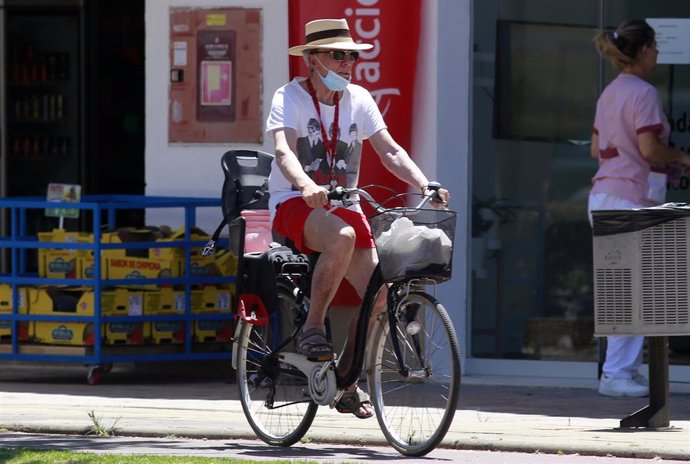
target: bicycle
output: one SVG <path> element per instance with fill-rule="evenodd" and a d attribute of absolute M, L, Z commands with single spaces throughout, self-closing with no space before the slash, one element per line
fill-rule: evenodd
<path fill-rule="evenodd" d="M 248 274 L 274 271 L 278 310 L 268 311 L 259 299 L 243 294 L 238 326 L 235 333 L 232 362 L 236 371 L 241 403 L 249 424 L 259 438 L 270 445 L 291 446 L 306 434 L 320 405 L 334 406 L 347 386 L 358 380 L 364 367 L 371 400 L 380 426 L 388 442 L 403 455 L 422 456 L 434 449 L 443 439 L 451 424 L 457 406 L 460 384 L 460 352 L 456 333 L 446 310 L 425 288 L 450 279 L 451 260 L 418 268 L 391 263 L 395 258 L 390 249 L 383 250 L 379 245 L 386 233 L 391 234 L 396 220 L 407 218 L 417 227 L 423 225 L 430 230 L 443 231 L 449 241 L 453 240 L 456 213 L 443 209 L 424 208 L 434 195 L 425 195 L 416 207 L 385 208 L 364 190 L 338 187 L 329 193 L 329 198 L 342 201 L 344 207 L 363 197 L 378 213 L 370 219 L 380 258 L 363 299 L 358 322 L 354 358 L 349 372 L 342 377 L 337 375 L 334 362 L 312 362 L 296 352 L 297 338 L 309 307 L 308 286 L 312 275 L 308 258 L 285 247 L 276 247 L 264 253 L 271 256 L 252 257 L 272 263 Z M 376 294 L 382 287 L 387 293 L 387 306 L 379 313 L 368 340 L 366 336 Z M 435 183 L 434 192 L 441 186 Z"/>

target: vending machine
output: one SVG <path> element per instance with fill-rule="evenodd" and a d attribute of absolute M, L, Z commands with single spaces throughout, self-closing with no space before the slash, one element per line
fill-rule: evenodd
<path fill-rule="evenodd" d="M 4 50 L 1 74 L 4 80 L 2 128 L 3 134 L 2 170 L 0 174 L 2 196 L 45 195 L 48 182 L 79 184 L 82 180 L 81 99 L 81 84 L 80 41 L 82 24 L 81 9 L 76 2 L 72 5 L 61 1 L 59 7 L 35 5 L 25 6 L 25 2 L 5 2 L 0 10 L 3 18 L 2 39 Z"/>
<path fill-rule="evenodd" d="M 3 47 L 0 53 L 0 78 L 2 82 L 0 97 L 1 116 L 0 123 L 2 136 L 0 174 L 0 191 L 2 197 L 45 196 L 49 183 L 82 184 L 84 179 L 82 124 L 82 65 L 80 58 L 83 18 L 80 3 L 67 1 L 39 3 L 34 2 L 5 0 L 0 3 L 0 41 Z M 53 228 L 54 219 L 45 216 L 38 210 L 30 210 L 29 233 Z M 7 211 L 0 215 L 3 236 L 7 235 Z"/>

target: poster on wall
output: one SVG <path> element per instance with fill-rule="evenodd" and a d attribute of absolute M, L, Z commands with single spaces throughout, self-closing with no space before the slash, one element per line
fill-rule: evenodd
<path fill-rule="evenodd" d="M 261 94 L 262 72 L 261 66 L 262 28 L 262 9 L 240 8 L 197 8 L 171 7 L 170 12 L 170 68 L 168 127 L 168 143 L 263 143 L 263 120 Z"/>
<path fill-rule="evenodd" d="M 417 57 L 419 46 L 421 0 L 289 0 L 289 41 L 291 46 L 305 43 L 304 25 L 311 20 L 325 18 L 346 18 L 353 41 L 374 44 L 372 50 L 361 52 L 353 70 L 352 82 L 366 88 L 374 98 L 394 139 L 414 157 L 411 151 L 414 88 Z M 368 167 L 360 172 L 359 185 L 383 184 L 399 191 L 406 191 L 406 185 L 386 170 L 368 143 L 363 147 L 362 162 Z M 301 57 L 290 57 L 290 77 L 307 76 L 307 70 Z"/>

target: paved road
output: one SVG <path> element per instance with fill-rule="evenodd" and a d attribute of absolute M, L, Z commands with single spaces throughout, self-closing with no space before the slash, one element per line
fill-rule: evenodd
<path fill-rule="evenodd" d="M 304 459 L 331 458 L 331 450 L 345 449 L 347 457 L 341 460 L 387 461 L 400 458 L 386 443 L 375 419 L 363 421 L 322 407 L 306 437 L 307 442 L 294 449 L 270 448 L 255 440 L 237 399 L 237 389 L 227 371 L 197 362 L 193 367 L 202 371 L 202 375 L 175 365 L 147 365 L 140 369 L 118 366 L 96 387 L 85 385 L 85 369 L 80 366 L 22 364 L 0 368 L 0 429 L 38 433 L 82 434 L 94 425 L 86 413 L 94 411 L 106 427 L 116 421 L 122 437 L 156 437 L 143 439 L 156 444 L 152 449 L 184 449 L 190 447 L 223 452 L 234 449 L 244 455 L 276 457 L 276 451 L 291 456 L 295 449 L 307 453 Z M 586 462 L 605 462 L 603 455 L 647 459 L 636 462 L 652 462 L 658 456 L 672 462 L 690 459 L 690 385 L 674 385 L 671 396 L 671 428 L 624 430 L 618 428 L 619 420 L 647 403 L 647 399 L 631 398 L 612 399 L 599 396 L 594 389 L 596 381 L 578 385 L 575 381 L 549 387 L 528 385 L 512 386 L 492 384 L 490 379 L 465 377 L 459 409 L 442 447 L 431 454 L 430 458 L 454 462 L 473 462 L 461 450 L 525 452 L 534 459 L 526 461 L 538 463 L 535 452 L 603 456 Z M 86 449 L 94 443 L 114 447 L 120 438 L 88 440 Z"/>
<path fill-rule="evenodd" d="M 0 433 L 0 441 L 5 448 L 60 449 L 98 453 L 131 455 L 136 454 L 244 459 L 261 462 L 278 459 L 311 461 L 319 463 L 364 462 L 370 463 L 383 462 L 387 464 L 436 463 L 489 464 L 675 464 L 687 464 L 687 461 L 666 460 L 657 458 L 647 459 L 584 456 L 568 454 L 555 455 L 549 454 L 443 449 L 436 449 L 426 456 L 419 458 L 409 458 L 401 455 L 388 447 L 301 443 L 289 448 L 278 448 L 269 446 L 260 441 L 246 440 L 191 440 L 187 439 L 115 437 L 105 438 L 50 435 Z"/>

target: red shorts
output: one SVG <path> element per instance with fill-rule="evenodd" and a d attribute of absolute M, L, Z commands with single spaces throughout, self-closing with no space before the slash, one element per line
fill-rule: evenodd
<path fill-rule="evenodd" d="M 304 245 L 303 232 L 307 218 L 313 209 L 307 205 L 305 201 L 301 198 L 292 198 L 284 202 L 280 203 L 277 209 L 273 223 L 274 230 L 279 234 L 288 238 L 294 242 L 296 248 L 301 252 L 309 254 L 314 252 Z M 330 213 L 340 218 L 354 229 L 356 235 L 355 248 L 374 248 L 375 246 L 370 226 L 365 216 L 361 213 L 340 207 L 334 210 Z M 330 205 L 323 208 L 330 209 Z"/>

